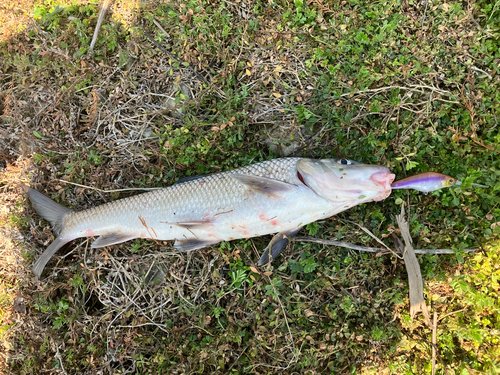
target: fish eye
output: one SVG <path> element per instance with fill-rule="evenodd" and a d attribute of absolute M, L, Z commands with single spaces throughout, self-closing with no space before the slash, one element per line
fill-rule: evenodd
<path fill-rule="evenodd" d="M 337 160 L 337 162 L 343 165 L 350 165 L 352 162 L 349 160 L 344 158 L 342 159 Z"/>
<path fill-rule="evenodd" d="M 454 182 L 454 179 L 450 178 L 449 181 L 450 184 L 454 184 L 455 180 Z"/>

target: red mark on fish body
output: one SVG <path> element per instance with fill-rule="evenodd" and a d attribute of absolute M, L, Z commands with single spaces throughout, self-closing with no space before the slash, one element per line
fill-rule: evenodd
<path fill-rule="evenodd" d="M 93 230 L 91 229 L 87 229 L 84 234 L 84 235 L 88 237 L 93 236 L 95 236 L 95 234 Z"/>
<path fill-rule="evenodd" d="M 274 227 L 275 226 L 278 224 L 277 221 L 278 220 L 272 220 L 271 223 Z"/>
<path fill-rule="evenodd" d="M 259 215 L 259 219 L 265 221 L 269 220 L 268 219 L 265 213 L 262 213 L 264 214 Z"/>
<path fill-rule="evenodd" d="M 246 236 L 250 234 L 249 233 L 247 230 L 244 230 L 242 234 Z"/>

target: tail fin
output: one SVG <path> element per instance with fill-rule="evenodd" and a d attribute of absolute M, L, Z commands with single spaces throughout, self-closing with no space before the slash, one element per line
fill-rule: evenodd
<path fill-rule="evenodd" d="M 26 186 L 22 186 L 24 190 L 28 193 L 29 198 L 34 208 L 41 217 L 50 222 L 57 237 L 54 241 L 42 254 L 33 267 L 32 270 L 39 279 L 45 266 L 58 249 L 71 240 L 59 236 L 63 228 L 65 215 L 72 210 L 61 205 L 37 191 Z"/>
<path fill-rule="evenodd" d="M 60 237 L 58 237 L 52 243 L 42 254 L 36 262 L 32 268 L 33 272 L 38 279 L 40 279 L 45 266 L 55 253 L 64 245 L 72 239 L 67 240 Z"/>
<path fill-rule="evenodd" d="M 72 210 L 59 204 L 55 202 L 51 199 L 36 190 L 23 185 L 23 188 L 28 194 L 30 200 L 37 213 L 43 218 L 51 223 L 55 234 L 58 236 L 63 228 L 63 220 L 65 215 Z"/>

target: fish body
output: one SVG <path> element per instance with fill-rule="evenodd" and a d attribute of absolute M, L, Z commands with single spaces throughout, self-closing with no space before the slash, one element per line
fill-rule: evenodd
<path fill-rule="evenodd" d="M 279 239 L 268 246 L 265 259 L 261 258 L 260 264 L 269 259 L 268 255 L 277 256 L 288 240 L 288 235 L 293 235 L 303 226 L 311 222 L 329 217 L 361 203 L 382 200 L 389 196 L 394 176 L 386 167 L 356 163 L 346 159 L 328 159 L 320 160 L 296 158 L 286 158 L 266 161 L 230 171 L 212 174 L 150 192 L 122 199 L 82 211 L 71 211 L 35 190 L 28 188 L 29 197 L 38 213 L 53 224 L 56 239 L 44 252 L 33 267 L 33 271 L 39 278 L 45 265 L 59 248 L 76 238 L 98 236 L 92 244 L 94 248 L 104 247 L 137 238 L 144 238 L 160 240 L 176 240 L 174 245 L 178 250 L 191 251 L 224 241 L 278 233 Z"/>
<path fill-rule="evenodd" d="M 427 193 L 447 187 L 451 187 L 457 183 L 457 179 L 453 177 L 444 174 L 433 172 L 424 172 L 395 181 L 392 185 L 392 189 L 413 189 L 422 192 Z"/>

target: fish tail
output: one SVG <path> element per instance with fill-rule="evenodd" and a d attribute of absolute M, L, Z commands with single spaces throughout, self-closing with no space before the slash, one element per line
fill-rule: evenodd
<path fill-rule="evenodd" d="M 45 267 L 48 262 L 57 251 L 64 245 L 72 239 L 67 240 L 61 237 L 57 237 L 51 244 L 42 254 L 38 259 L 32 268 L 32 271 L 39 280 L 43 271 Z"/>
<path fill-rule="evenodd" d="M 47 249 L 42 254 L 33 267 L 32 270 L 39 279 L 45 266 L 52 257 L 63 245 L 72 240 L 72 238 L 64 237 L 60 235 L 64 227 L 64 218 L 68 212 L 72 212 L 72 210 L 57 203 L 41 193 L 33 189 L 26 186 L 21 186 L 27 194 L 32 204 L 36 211 L 41 217 L 50 222 L 57 237 Z"/>
<path fill-rule="evenodd" d="M 72 210 L 57 203 L 48 197 L 37 191 L 33 189 L 23 185 L 23 189 L 28 193 L 28 196 L 32 204 L 36 211 L 41 217 L 50 222 L 57 237 L 60 234 L 63 228 L 63 221 L 66 214 Z"/>

